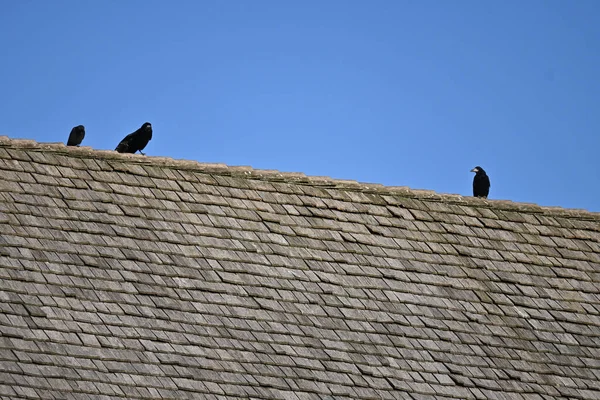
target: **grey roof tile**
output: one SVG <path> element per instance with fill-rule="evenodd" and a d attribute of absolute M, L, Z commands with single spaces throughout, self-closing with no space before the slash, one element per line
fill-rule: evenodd
<path fill-rule="evenodd" d="M 0 139 L 0 233 L 0 396 L 39 398 L 391 398 L 517 398 L 598 397 L 598 327 L 600 323 L 600 217 L 592 213 L 446 195 L 299 175 L 94 151 Z"/>

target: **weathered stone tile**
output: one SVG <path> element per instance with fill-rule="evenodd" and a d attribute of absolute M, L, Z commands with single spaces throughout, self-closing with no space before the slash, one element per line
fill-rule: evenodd
<path fill-rule="evenodd" d="M 593 397 L 597 392 L 588 389 L 598 382 L 595 328 L 600 322 L 597 267 L 600 263 L 600 224 L 594 214 L 448 196 L 339 181 L 194 163 L 148 158 L 55 147 L 39 151 L 1 139 L 0 144 L 0 168 L 7 171 L 0 183 L 0 297 L 0 357 L 8 396 L 16 396 L 13 376 L 41 390 L 51 388 L 54 378 L 65 399 L 90 394 L 131 398 L 223 398 L 229 396 L 264 398 L 360 397 L 395 398 L 409 390 L 412 398 L 519 398 L 523 395 L 557 396 L 561 393 L 543 379 L 552 373 L 561 377 L 565 395 Z M 26 365 L 44 366 L 45 370 L 21 369 Z M 50 367 L 64 374 L 47 375 Z M 547 369 L 537 368 L 539 356 Z"/>

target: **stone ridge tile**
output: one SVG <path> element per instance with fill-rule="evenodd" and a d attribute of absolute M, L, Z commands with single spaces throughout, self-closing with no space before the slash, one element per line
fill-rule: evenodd
<path fill-rule="evenodd" d="M 6 160 L 10 160 L 12 158 L 8 151 L 5 148 L 1 147 L 0 148 L 0 159 Z"/>
<path fill-rule="evenodd" d="M 473 227 L 484 228 L 484 226 L 480 220 L 478 218 L 470 216 L 461 215 L 457 214 L 458 217 L 462 222 L 464 224 L 471 227 L 471 229 L 476 229 Z"/>
<path fill-rule="evenodd" d="M 142 186 L 141 183 L 142 181 L 137 176 L 129 174 L 119 173 L 118 175 L 120 179 L 120 184 L 125 185 L 132 188 L 138 188 L 138 186 Z M 148 183 L 149 180 L 144 181 Z"/>
<path fill-rule="evenodd" d="M 388 211 L 395 217 L 399 218 L 402 220 L 414 220 L 415 218 L 408 209 L 404 208 L 391 206 L 387 206 Z"/>
<path fill-rule="evenodd" d="M 83 168 L 89 172 L 92 172 L 97 173 L 104 170 L 96 161 L 96 160 L 88 158 L 84 158 L 86 159 L 80 159 L 84 165 Z"/>
<path fill-rule="evenodd" d="M 177 182 L 181 184 L 185 182 L 185 183 L 198 182 L 198 176 L 201 175 L 207 175 L 205 174 L 197 171 L 182 169 L 180 169 L 179 172 L 182 178 Z M 150 167 L 148 166 L 143 166 L 144 170 L 147 174 L 145 167 Z M 183 185 L 182 188 L 183 190 Z"/>
<path fill-rule="evenodd" d="M 247 184 L 248 180 L 242 178 L 230 176 L 214 174 L 209 175 L 214 181 L 216 186 L 237 188 L 248 189 L 251 187 Z"/>
<path fill-rule="evenodd" d="M 19 150 L 12 148 L 6 148 L 6 151 L 9 155 L 9 159 L 12 160 L 24 161 L 28 163 L 32 162 L 33 161 L 30 155 L 30 151 Z"/>
<path fill-rule="evenodd" d="M 386 205 L 387 203 L 380 195 L 355 191 L 348 191 L 346 193 L 350 202 L 355 203 L 365 203 L 371 205 Z"/>
<path fill-rule="evenodd" d="M 464 219 L 460 216 L 455 214 L 445 213 L 441 213 L 432 211 L 427 214 L 428 217 L 432 217 L 434 221 L 442 221 L 447 224 L 450 224 L 462 226 L 465 225 Z M 477 219 L 471 219 L 476 221 L 477 226 L 483 226 Z"/>
<path fill-rule="evenodd" d="M 444 214 L 448 214 L 461 215 L 465 213 L 463 209 L 459 206 L 452 204 L 446 203 L 439 201 L 425 201 L 424 204 L 428 211 Z"/>
<path fill-rule="evenodd" d="M 493 211 L 503 220 L 506 220 L 514 222 L 518 222 L 522 223 L 527 221 L 525 217 L 523 217 L 521 213 L 517 212 L 504 210 L 500 211 L 501 210 L 497 210 Z"/>
<path fill-rule="evenodd" d="M 274 187 L 271 182 L 265 180 L 261 180 L 258 178 L 254 178 L 250 175 L 247 180 L 243 179 L 239 180 L 244 182 L 242 183 L 249 189 L 255 192 L 273 192 L 277 190 Z M 216 184 L 215 180 L 211 178 L 214 183 L 212 184 Z M 205 175 L 208 177 L 211 175 Z"/>
<path fill-rule="evenodd" d="M 322 211 L 327 210 L 327 206 L 324 201 L 320 198 L 307 195 L 303 194 L 299 194 L 298 197 L 302 202 L 303 206 Z"/>
<path fill-rule="evenodd" d="M 595 221 L 583 220 L 575 220 L 571 221 L 571 223 L 575 228 L 579 230 L 586 231 L 581 233 L 586 233 L 593 236 L 594 237 L 598 238 L 598 233 L 600 232 L 600 228 L 599 224 Z"/>
<path fill-rule="evenodd" d="M 328 198 L 332 198 L 329 192 L 323 188 L 321 187 L 307 185 L 305 186 L 299 186 L 300 191 L 308 196 L 314 197 L 320 199 Z"/>

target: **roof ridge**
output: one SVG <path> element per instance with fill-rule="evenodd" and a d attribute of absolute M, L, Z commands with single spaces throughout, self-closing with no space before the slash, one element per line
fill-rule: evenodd
<path fill-rule="evenodd" d="M 231 166 L 221 163 L 205 163 L 193 160 L 177 159 L 161 156 L 154 156 L 120 153 L 110 150 L 99 150 L 88 146 L 68 147 L 62 142 L 39 142 L 28 139 L 16 139 L 5 136 L 0 136 L 0 147 L 27 149 L 52 152 L 85 158 L 92 157 L 96 158 L 101 157 L 106 160 L 130 161 L 139 165 L 149 165 L 203 172 L 229 176 L 242 176 L 247 178 L 275 182 L 283 182 L 320 187 L 341 189 L 383 195 L 400 196 L 431 201 L 485 208 L 492 208 L 502 211 L 517 211 L 548 214 L 573 218 L 600 220 L 600 212 L 594 212 L 583 209 L 570 209 L 557 206 L 543 206 L 533 203 L 515 202 L 510 200 L 492 199 L 482 199 L 458 194 L 444 193 L 439 193 L 432 190 L 416 189 L 405 186 L 386 186 L 382 184 L 358 182 L 353 180 L 339 179 L 323 176 L 310 176 L 300 172 L 284 172 L 276 170 L 256 169 L 250 166 Z"/>

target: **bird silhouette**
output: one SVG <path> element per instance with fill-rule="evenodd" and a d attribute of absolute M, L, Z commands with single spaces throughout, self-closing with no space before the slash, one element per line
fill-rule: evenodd
<path fill-rule="evenodd" d="M 491 184 L 490 185 L 490 180 L 483 168 L 477 166 L 470 171 L 475 173 L 473 181 L 473 196 L 476 197 L 487 198 Z"/>
<path fill-rule="evenodd" d="M 85 129 L 83 125 L 80 125 L 73 127 L 71 131 L 67 142 L 67 146 L 79 146 L 84 138 L 85 136 Z"/>
<path fill-rule="evenodd" d="M 138 151 L 143 155 L 146 155 L 141 152 L 152 138 L 152 126 L 149 122 L 145 122 L 139 129 L 123 138 L 117 146 L 115 150 L 120 153 L 134 153 Z"/>

